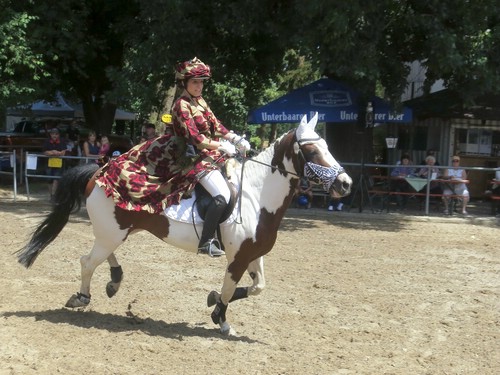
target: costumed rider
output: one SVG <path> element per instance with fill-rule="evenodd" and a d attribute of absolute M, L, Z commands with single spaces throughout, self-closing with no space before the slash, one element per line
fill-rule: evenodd
<path fill-rule="evenodd" d="M 198 156 L 194 161 L 193 168 L 199 178 L 199 182 L 213 198 L 206 212 L 203 228 L 197 252 L 216 257 L 224 254 L 219 242 L 214 237 L 217 226 L 230 200 L 230 190 L 215 161 L 220 162 L 225 154 L 231 157 L 236 151 L 235 146 L 248 151 L 251 147 L 247 140 L 230 132 L 215 116 L 202 96 L 204 82 L 211 77 L 211 68 L 196 57 L 191 60 L 177 64 L 175 76 L 177 84 L 182 91 L 180 97 L 175 101 L 172 109 L 173 123 L 173 131 L 176 136 L 184 137 L 188 146 Z"/>

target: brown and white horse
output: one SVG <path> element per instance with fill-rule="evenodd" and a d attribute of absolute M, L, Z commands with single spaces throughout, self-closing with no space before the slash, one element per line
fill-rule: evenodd
<path fill-rule="evenodd" d="M 314 130 L 317 120 L 317 113 L 308 123 L 305 115 L 298 127 L 282 136 L 268 148 L 253 158 L 248 159 L 234 170 L 240 189 L 237 220 L 226 222 L 221 228 L 222 241 L 225 246 L 227 267 L 221 293 L 213 291 L 208 296 L 208 306 L 216 305 L 211 315 L 214 323 L 220 325 L 221 332 L 225 334 L 235 333 L 225 318 L 229 302 L 260 293 L 265 286 L 263 256 L 273 249 L 281 221 L 292 200 L 300 177 L 305 175 L 312 180 L 323 185 L 333 198 L 348 195 L 353 182 L 330 153 L 326 143 Z M 86 206 L 93 228 L 95 239 L 91 252 L 81 257 L 81 290 L 67 301 L 66 307 L 81 307 L 90 304 L 90 281 L 96 267 L 107 259 L 111 267 L 111 280 L 105 289 L 110 298 L 119 290 L 123 272 L 113 252 L 129 235 L 145 229 L 162 240 L 179 248 L 195 252 L 198 244 L 197 233 L 201 231 L 201 223 L 195 224 L 173 219 L 166 214 L 127 211 L 116 207 L 112 198 L 106 197 L 103 189 L 95 185 L 93 177 L 96 167 L 87 165 L 71 169 L 61 178 L 56 196 L 56 203 L 50 213 L 34 232 L 29 242 L 18 253 L 19 262 L 29 268 L 36 258 L 58 235 L 67 223 L 70 213 L 79 208 L 82 198 L 86 196 Z M 246 269 L 254 283 L 247 287 L 236 287 Z"/>

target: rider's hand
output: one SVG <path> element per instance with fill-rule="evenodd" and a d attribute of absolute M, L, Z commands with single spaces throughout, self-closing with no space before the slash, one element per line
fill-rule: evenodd
<path fill-rule="evenodd" d="M 218 151 L 224 153 L 229 156 L 234 156 L 232 155 L 236 154 L 236 149 L 234 145 L 229 142 L 221 142 L 221 144 L 218 148 Z"/>
<path fill-rule="evenodd" d="M 250 144 L 246 139 L 242 139 L 236 146 L 241 150 L 248 151 L 251 149 L 251 145 Z"/>
<path fill-rule="evenodd" d="M 248 141 L 243 137 L 237 135 L 233 135 L 231 139 L 230 138 L 230 142 L 234 145 L 240 150 L 248 151 L 252 148 L 251 147 Z"/>

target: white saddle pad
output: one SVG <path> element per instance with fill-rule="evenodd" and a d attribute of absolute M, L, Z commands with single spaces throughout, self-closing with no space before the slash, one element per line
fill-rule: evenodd
<path fill-rule="evenodd" d="M 170 219 L 181 222 L 188 223 L 192 223 L 199 224 L 203 223 L 203 220 L 200 216 L 197 209 L 194 203 L 196 199 L 196 194 L 194 191 L 192 197 L 188 199 L 182 199 L 180 205 L 175 205 L 168 207 L 164 210 L 165 215 Z M 238 204 L 236 204 L 235 208 L 227 220 L 220 224 L 222 226 L 230 224 L 234 222 L 236 218 L 237 213 L 236 212 Z"/>

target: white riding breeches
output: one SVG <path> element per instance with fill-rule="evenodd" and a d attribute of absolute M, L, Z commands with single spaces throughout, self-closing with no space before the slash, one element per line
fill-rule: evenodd
<path fill-rule="evenodd" d="M 218 195 L 222 195 L 227 203 L 229 203 L 230 197 L 230 190 L 224 178 L 219 170 L 211 170 L 207 175 L 200 179 L 200 183 L 207 191 L 213 198 Z"/>

